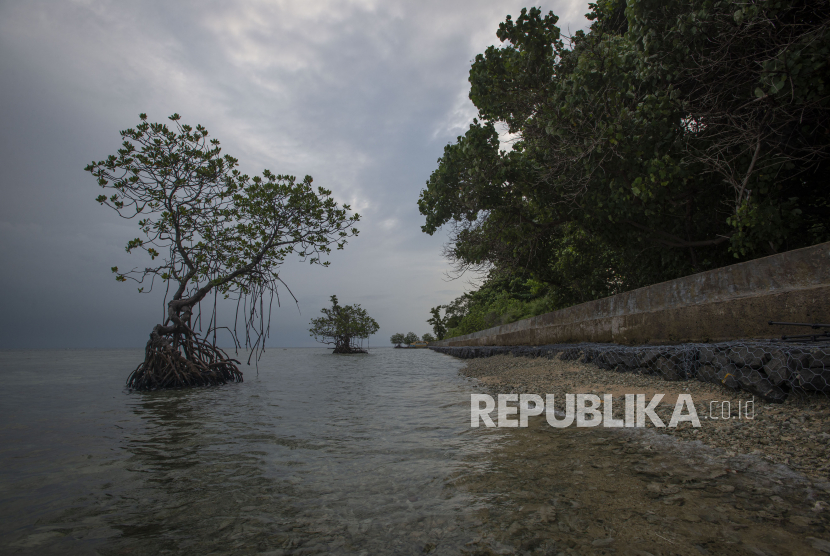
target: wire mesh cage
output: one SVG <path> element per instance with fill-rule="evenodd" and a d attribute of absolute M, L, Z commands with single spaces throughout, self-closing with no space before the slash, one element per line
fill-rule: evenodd
<path fill-rule="evenodd" d="M 434 350 L 461 358 L 473 358 L 504 354 L 511 354 L 515 356 L 559 358 L 589 364 L 612 371 L 656 375 L 670 381 L 693 380 L 721 384 L 729 388 L 747 391 L 769 402 L 784 402 L 791 394 L 819 393 L 830 396 L 830 343 L 809 335 L 803 338 L 787 338 L 776 340 L 752 340 L 717 343 L 692 343 L 656 346 L 628 346 L 588 343 L 534 346 L 442 347 L 433 347 Z"/>

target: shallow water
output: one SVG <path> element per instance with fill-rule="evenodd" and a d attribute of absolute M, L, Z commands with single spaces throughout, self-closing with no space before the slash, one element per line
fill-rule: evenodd
<path fill-rule="evenodd" d="M 549 554 L 714 555 L 754 555 L 759 556 L 821 554 L 830 552 L 828 537 L 828 492 L 785 467 L 773 465 L 755 456 L 729 456 L 696 443 L 678 443 L 673 437 L 656 435 L 653 431 L 609 429 L 554 429 L 539 417 L 523 429 L 517 429 L 488 456 L 489 465 L 457 477 L 455 484 L 480 497 L 488 497 L 491 503 L 481 507 L 477 515 L 488 528 L 477 543 L 486 547 L 479 553 L 490 554 L 494 546 L 512 547 L 530 554 Z"/>
<path fill-rule="evenodd" d="M 179 553 L 289 551 L 303 549 L 309 553 L 377 551 L 384 547 L 420 554 L 433 528 L 442 531 L 442 547 L 448 554 L 467 541 L 463 516 L 475 502 L 466 492 L 444 488 L 449 475 L 470 464 L 464 456 L 486 449 L 495 438 L 471 439 L 467 429 L 470 383 L 456 374 L 462 362 L 425 350 L 378 349 L 365 356 L 335 356 L 325 349 L 268 350 L 256 370 L 245 366 L 245 382 L 221 387 L 145 393 L 126 391 L 122 383 L 130 368 L 140 360 L 141 351 L 33 351 L 0 353 L 2 379 L 2 420 L 0 544 L 35 553 L 72 551 L 143 554 L 171 551 Z"/>
<path fill-rule="evenodd" d="M 796 477 L 743 463 L 664 449 L 650 440 L 603 430 L 554 430 L 537 418 L 528 429 L 470 429 L 469 396 L 478 387 L 456 373 L 464 362 L 426 350 L 377 349 L 364 356 L 334 356 L 324 349 L 272 349 L 260 360 L 259 371 L 245 366 L 245 382 L 221 387 L 146 393 L 125 391 L 123 380 L 142 355 L 141 351 L 0 351 L 0 552 L 27 554 L 205 554 L 209 553 L 328 554 L 612 554 L 809 554 L 827 531 L 826 513 L 814 505 L 828 496 Z"/>

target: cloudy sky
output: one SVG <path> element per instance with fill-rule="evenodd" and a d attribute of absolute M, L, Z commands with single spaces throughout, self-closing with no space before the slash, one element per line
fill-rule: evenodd
<path fill-rule="evenodd" d="M 445 146 L 465 131 L 476 112 L 469 100 L 468 70 L 475 55 L 498 41 L 495 32 L 508 13 L 516 17 L 526 2 L 507 0 L 334 0 L 130 2 L 100 0 L 46 1 L 0 2 L 0 285 L 0 348 L 141 347 L 163 311 L 161 295 L 140 295 L 134 286 L 116 283 L 108 268 L 144 265 L 141 255 L 124 253 L 125 241 L 137 235 L 134 225 L 94 202 L 101 191 L 83 166 L 114 153 L 120 144 L 119 130 L 135 126 L 142 111 L 157 122 L 178 111 L 184 123 L 204 125 L 249 175 L 267 169 L 280 174 L 309 175 L 361 214 L 360 236 L 332 257 L 329 269 L 288 261 L 281 274 L 299 300 L 299 311 L 292 301 L 273 310 L 270 346 L 309 346 L 308 323 L 335 293 L 344 304 L 359 303 L 382 325 L 372 345 L 385 345 L 393 332 L 428 332 L 429 307 L 449 302 L 471 286 L 463 280 L 445 281 L 447 266 L 440 253 L 446 237 L 423 235 L 416 201 Z M 555 0 L 540 5 L 558 15 L 563 32 L 586 28 L 587 1 Z"/>

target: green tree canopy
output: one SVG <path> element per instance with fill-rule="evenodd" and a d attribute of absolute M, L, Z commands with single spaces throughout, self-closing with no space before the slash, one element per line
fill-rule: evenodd
<path fill-rule="evenodd" d="M 436 339 L 433 335 L 429 333 L 425 333 L 422 338 L 422 341 L 427 342 L 434 342 Z"/>
<path fill-rule="evenodd" d="M 445 252 L 458 270 L 477 269 L 541 281 L 550 287 L 560 307 L 746 259 L 829 240 L 830 204 L 825 183 L 830 155 L 830 1 L 803 2 L 708 0 L 601 0 L 591 5 L 591 29 L 564 39 L 556 25 L 558 17 L 533 8 L 501 23 L 496 36 L 504 43 L 477 56 L 470 71 L 471 97 L 479 116 L 455 144 L 448 145 L 418 202 L 427 234 L 449 225 L 451 238 Z M 504 150 L 498 130 L 513 134 L 512 146 Z"/>
<path fill-rule="evenodd" d="M 396 333 L 392 335 L 390 339 L 390 343 L 391 343 L 397 347 L 398 347 L 405 342 L 405 338 L 404 334 L 400 333 Z"/>
<path fill-rule="evenodd" d="M 332 306 L 321 310 L 324 316 L 312 319 L 310 333 L 318 342 L 335 345 L 334 353 L 348 353 L 363 352 L 358 340 L 366 339 L 378 331 L 379 327 L 378 323 L 368 315 L 366 311 L 357 304 L 345 306 L 340 305 L 336 296 L 332 294 L 331 298 Z"/>
<path fill-rule="evenodd" d="M 419 336 L 413 332 L 409 332 L 405 335 L 404 340 L 404 344 L 405 342 L 408 346 L 414 343 L 419 341 Z"/>
<path fill-rule="evenodd" d="M 443 307 L 439 305 L 430 309 L 431 316 L 427 322 L 431 325 L 438 340 L 443 340 L 447 331 L 447 319 L 446 315 L 442 318 L 440 312 Z"/>

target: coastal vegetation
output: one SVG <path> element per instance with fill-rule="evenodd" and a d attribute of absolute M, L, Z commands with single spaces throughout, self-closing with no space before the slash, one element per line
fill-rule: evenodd
<path fill-rule="evenodd" d="M 379 325 L 359 304 L 349 305 L 340 305 L 336 296 L 332 294 L 331 298 L 332 306 L 321 310 L 324 316 L 312 319 L 310 333 L 318 342 L 334 345 L 334 354 L 367 353 L 362 347 L 362 341 L 378 331 Z"/>
<path fill-rule="evenodd" d="M 438 340 L 443 340 L 447 332 L 447 321 L 446 317 L 441 317 L 440 313 L 441 309 L 441 306 L 430 309 L 431 318 L 426 321 L 431 325 Z"/>
<path fill-rule="evenodd" d="M 294 176 L 276 175 L 265 169 L 262 176 L 251 177 L 238 171 L 238 160 L 222 153 L 217 139 L 208 139 L 208 129 L 181 124 L 178 113 L 168 117 L 174 126 L 148 122 L 146 114 L 141 114 L 139 125 L 121 132 L 122 148 L 104 160 L 91 163 L 86 168 L 109 193 L 98 197 L 96 201 L 115 210 L 120 217 L 137 222 L 140 235 L 126 244 L 127 253 L 138 251 L 149 255 L 149 265 L 123 271 L 116 266 L 111 269 L 117 281 L 137 283 L 140 294 L 151 291 L 158 281 L 165 287 L 165 320 L 153 326 L 142 363 L 128 377 L 129 388 L 148 389 L 215 384 L 243 380 L 236 361 L 216 345 L 217 330 L 228 330 L 236 346 L 250 348 L 251 357 L 261 352 L 270 327 L 270 310 L 282 282 L 278 270 L 290 255 L 312 264 L 329 265 L 323 258 L 335 247 L 341 250 L 358 231 L 353 225 L 361 218 L 346 205 L 338 206 L 326 188 L 313 189 L 310 175 L 299 181 Z M 244 337 L 217 322 L 217 297 L 237 301 L 237 323 L 243 324 Z M 202 301 L 207 305 L 203 318 Z"/>
<path fill-rule="evenodd" d="M 406 334 L 399 333 L 393 334 L 390 338 L 390 342 L 397 348 L 401 348 L 403 343 L 409 346 L 411 346 L 416 343 L 421 342 L 430 342 L 435 341 L 435 337 L 428 333 L 424 334 L 422 338 L 419 338 L 413 331 Z"/>
<path fill-rule="evenodd" d="M 547 284 L 531 279 L 524 279 L 505 273 L 494 273 L 478 289 L 464 294 L 447 305 L 434 308 L 445 313 L 442 319 L 447 329 L 446 338 L 459 336 L 546 313 L 567 305 L 555 296 L 556 291 Z"/>
<path fill-rule="evenodd" d="M 444 252 L 458 275 L 471 270 L 483 277 L 481 288 L 442 307 L 446 316 L 429 319 L 443 322 L 450 337 L 705 270 L 830 240 L 830 197 L 826 184 L 830 161 L 830 3 L 765 0 L 602 0 L 590 5 L 590 30 L 563 37 L 554 14 L 532 8 L 500 24 L 497 35 L 503 44 L 476 56 L 470 71 L 470 97 L 479 113 L 465 134 L 446 147 L 419 200 L 426 234 L 448 226 L 450 237 Z"/>

